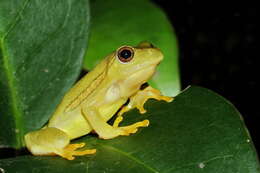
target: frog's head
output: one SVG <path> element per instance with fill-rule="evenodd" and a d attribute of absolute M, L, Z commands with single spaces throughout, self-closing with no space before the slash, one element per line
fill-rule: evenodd
<path fill-rule="evenodd" d="M 136 47 L 127 46 L 123 46 L 119 48 L 112 54 L 113 58 L 113 62 L 110 67 L 108 76 L 111 76 L 115 79 L 122 81 L 130 87 L 139 86 L 146 82 L 150 77 L 154 74 L 156 66 L 162 61 L 163 57 L 163 55 L 161 51 L 157 48 L 156 48 L 151 44 L 147 42 L 142 42 Z"/>

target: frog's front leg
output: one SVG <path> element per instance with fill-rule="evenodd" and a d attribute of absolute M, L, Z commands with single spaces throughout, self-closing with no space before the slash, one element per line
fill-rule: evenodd
<path fill-rule="evenodd" d="M 58 155 L 69 160 L 73 160 L 75 156 L 79 156 L 89 154 L 93 154 L 97 151 L 95 149 L 85 150 L 78 151 L 77 149 L 81 148 L 86 144 L 84 143 L 74 144 L 70 144 L 70 139 L 68 135 L 66 133 L 59 129 L 52 127 L 46 127 L 37 131 L 31 132 L 25 135 L 25 142 L 27 147 L 33 155 Z"/>
<path fill-rule="evenodd" d="M 136 133 L 139 127 L 146 127 L 149 125 L 149 121 L 148 120 L 144 120 L 139 122 L 137 122 L 131 125 L 120 127 L 114 127 L 108 124 L 102 117 L 99 113 L 99 112 L 96 108 L 86 109 L 82 108 L 82 113 L 87 120 L 90 125 L 93 129 L 99 136 L 101 138 L 105 139 L 109 139 L 114 138 L 121 135 L 127 136 L 131 134 L 132 133 Z"/>
<path fill-rule="evenodd" d="M 151 98 L 158 100 L 163 100 L 169 102 L 173 101 L 173 97 L 163 96 L 159 90 L 155 89 L 150 86 L 149 86 L 142 90 L 139 90 L 136 94 L 130 97 L 130 102 L 119 111 L 118 116 L 114 122 L 113 127 L 118 127 L 119 123 L 123 120 L 122 114 L 132 109 L 137 108 L 141 114 L 143 114 L 147 111 L 144 109 L 144 105 L 147 100 Z"/>

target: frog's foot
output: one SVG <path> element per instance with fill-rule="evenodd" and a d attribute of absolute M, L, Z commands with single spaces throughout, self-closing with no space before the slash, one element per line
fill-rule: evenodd
<path fill-rule="evenodd" d="M 139 127 L 147 127 L 149 124 L 149 120 L 145 120 L 138 122 L 128 126 L 126 126 L 120 127 L 118 128 L 122 130 L 120 135 L 122 135 L 127 136 L 131 134 L 136 133 Z"/>
<path fill-rule="evenodd" d="M 110 139 L 114 138 L 118 136 L 128 136 L 137 132 L 139 127 L 147 127 L 149 124 L 149 120 L 142 120 L 144 121 L 137 122 L 133 124 L 127 126 L 117 127 L 113 127 L 107 124 L 108 126 L 105 127 L 105 126 L 101 129 L 95 129 L 95 130 L 98 134 L 100 138 L 105 139 Z"/>
<path fill-rule="evenodd" d="M 81 148 L 86 144 L 84 143 L 74 144 L 70 144 L 70 139 L 68 135 L 63 131 L 57 128 L 53 127 L 46 127 L 37 131 L 31 132 L 25 135 L 25 141 L 26 145 L 30 152 L 34 155 L 58 155 L 69 160 L 73 160 L 75 155 L 76 156 L 80 156 L 88 154 L 93 154 L 97 151 L 95 149 L 78 151 L 77 149 Z"/>
<path fill-rule="evenodd" d="M 93 110 L 87 109 L 89 110 L 82 110 L 82 113 L 89 123 L 93 129 L 99 136 L 100 138 L 105 139 L 111 139 L 121 135 L 127 136 L 133 133 L 136 133 L 139 127 L 146 127 L 149 125 L 149 121 L 148 120 L 140 121 L 128 126 L 118 127 L 114 127 L 110 125 L 105 121 L 104 120 L 97 110 Z"/>
<path fill-rule="evenodd" d="M 96 149 L 90 149 L 78 151 L 77 149 L 81 148 L 85 146 L 85 143 L 81 143 L 77 144 L 70 144 L 65 147 L 62 151 L 57 154 L 60 155 L 60 156 L 69 160 L 73 160 L 76 158 L 73 156 L 81 156 L 89 154 L 94 154 L 96 151 Z"/>
<path fill-rule="evenodd" d="M 158 100 L 162 100 L 164 101 L 171 102 L 173 99 L 173 97 L 170 97 L 162 95 L 160 91 L 151 87 L 152 86 L 149 86 L 144 89 L 139 91 L 136 95 L 133 96 L 132 103 L 131 107 L 136 107 L 139 111 L 142 114 L 146 113 L 146 110 L 144 109 L 144 105 L 147 100 L 151 98 Z"/>
<path fill-rule="evenodd" d="M 155 89 L 150 86 L 149 86 L 144 89 L 139 91 L 134 95 L 130 97 L 130 102 L 119 111 L 118 116 L 114 122 L 113 127 L 118 127 L 119 124 L 123 119 L 122 115 L 132 109 L 137 108 L 141 114 L 147 113 L 144 107 L 145 102 L 149 99 L 152 98 L 158 100 L 163 100 L 169 102 L 170 102 L 174 99 L 173 97 L 163 96 L 159 90 Z"/>

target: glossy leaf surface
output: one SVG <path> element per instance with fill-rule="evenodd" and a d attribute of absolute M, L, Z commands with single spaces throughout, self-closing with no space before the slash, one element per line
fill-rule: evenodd
<path fill-rule="evenodd" d="M 23 145 L 23 137 L 26 132 L 39 128 L 47 121 L 64 94 L 71 86 L 75 81 L 79 73 L 87 41 L 89 21 L 89 9 L 87 0 L 68 0 L 64 1 L 54 0 L 49 1 L 41 0 L 32 1 L 26 0 L 1 0 L 0 3 L 0 128 L 0 148 L 10 147 L 19 148 Z"/>
<path fill-rule="evenodd" d="M 89 147 L 98 149 L 95 155 L 79 157 L 72 161 L 68 161 L 57 157 L 49 157 L 21 156 L 16 158 L 0 160 L 0 169 L 9 172 L 32 172 L 36 171 L 41 172 L 88 172 L 95 173 L 104 172 L 109 173 L 118 172 L 133 173 L 131 172 L 146 173 L 156 172 L 161 173 L 197 173 L 201 172 L 210 173 L 259 173 L 259 162 L 251 139 L 238 111 L 225 99 L 213 92 L 203 88 L 197 87 L 191 87 L 176 97 L 172 103 L 168 103 L 155 101 L 150 101 L 145 105 L 148 111 L 145 115 L 141 115 L 135 110 L 125 114 L 124 124 L 128 124 L 143 119 L 149 119 L 151 123 L 149 127 L 140 129 L 137 133 L 128 137 L 120 137 L 110 140 L 101 140 L 94 136 L 87 136 L 73 142 L 86 142 Z"/>

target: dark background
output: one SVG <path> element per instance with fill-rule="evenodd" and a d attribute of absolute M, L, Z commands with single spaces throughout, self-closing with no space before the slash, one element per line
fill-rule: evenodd
<path fill-rule="evenodd" d="M 253 139 L 257 150 L 260 151 L 260 142 L 258 136 L 257 126 L 260 126 L 258 119 L 259 115 L 259 97 L 257 96 L 258 70 L 257 57 L 258 57 L 256 33 L 256 25 L 259 18 L 257 18 L 257 4 L 251 1 L 244 1 L 240 2 L 231 0 L 227 1 L 207 1 L 183 0 L 176 1 L 154 0 L 167 14 L 175 30 L 179 42 L 180 52 L 180 60 L 181 80 L 183 88 L 191 84 L 202 86 L 210 89 L 218 93 L 232 102 L 242 115 Z"/>

